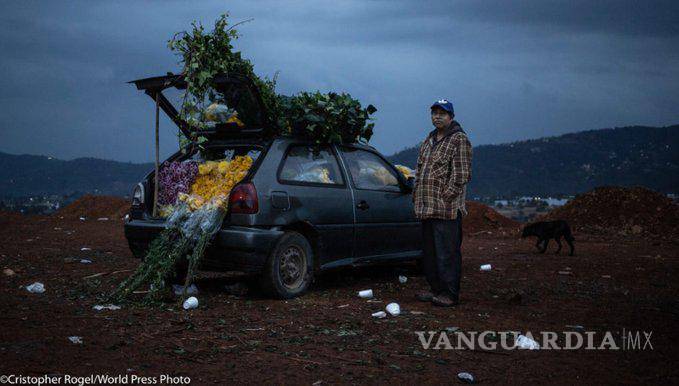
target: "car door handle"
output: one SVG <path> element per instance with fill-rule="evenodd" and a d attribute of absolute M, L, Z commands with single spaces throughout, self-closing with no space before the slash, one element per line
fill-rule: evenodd
<path fill-rule="evenodd" d="M 369 206 L 367 202 L 363 200 L 356 205 L 357 208 L 361 210 L 365 210 L 369 209 Z"/>

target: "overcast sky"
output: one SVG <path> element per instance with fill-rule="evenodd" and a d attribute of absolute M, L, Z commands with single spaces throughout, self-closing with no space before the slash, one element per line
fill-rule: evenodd
<path fill-rule="evenodd" d="M 180 70 L 176 58 L 167 47 L 167 40 L 177 31 L 189 29 L 191 20 L 200 21 L 210 29 L 219 14 L 229 11 L 233 22 L 255 18 L 238 28 L 242 35 L 235 46 L 252 61 L 259 76 L 271 76 L 279 70 L 278 92 L 286 94 L 312 90 L 346 92 L 377 107 L 375 135 L 370 143 L 387 155 L 418 143 L 431 128 L 429 107 L 436 99 L 447 98 L 454 103 L 458 119 L 475 145 L 497 143 L 591 129 L 639 124 L 659 126 L 679 123 L 679 1 L 509 1 L 505 0 L 461 1 L 169 1 L 1 1 L 0 7 L 0 151 L 18 154 L 41 154 L 66 159 L 86 156 L 136 162 L 153 160 L 153 101 L 126 81 Z M 176 128 L 167 119 L 161 123 L 162 154 L 166 156 L 177 149 Z"/>

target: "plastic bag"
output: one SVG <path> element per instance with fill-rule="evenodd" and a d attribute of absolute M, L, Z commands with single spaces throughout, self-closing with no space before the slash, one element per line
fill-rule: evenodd
<path fill-rule="evenodd" d="M 227 105 L 219 103 L 213 103 L 205 109 L 205 116 L 206 120 L 221 123 L 226 123 L 230 121 L 228 120 L 235 121 L 231 118 L 237 117 L 237 113 L 234 109 L 230 109 Z"/>

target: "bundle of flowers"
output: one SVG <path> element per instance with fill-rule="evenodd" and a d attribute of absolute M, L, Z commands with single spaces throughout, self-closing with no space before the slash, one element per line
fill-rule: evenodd
<path fill-rule="evenodd" d="M 228 197 L 233 187 L 245 177 L 253 162 L 250 156 L 236 156 L 233 160 L 211 161 L 196 165 L 195 180 L 190 188 L 190 193 L 182 192 L 177 193 L 175 205 L 162 208 L 171 212 L 167 215 L 166 228 L 151 244 L 149 251 L 136 271 L 117 287 L 111 298 L 117 302 L 124 301 L 143 285 L 150 285 L 145 299 L 150 302 L 157 301 L 168 287 L 167 279 L 173 276 L 180 262 L 188 261 L 188 270 L 181 301 L 186 295 L 186 290 L 193 279 L 193 275 L 211 239 L 220 228 L 226 213 Z"/>
<path fill-rule="evenodd" d="M 159 174 L 159 181 L 158 204 L 161 206 L 167 206 L 175 203 L 179 193 L 188 193 L 198 173 L 198 165 L 193 161 L 179 162 L 166 162 L 161 166 Z"/>
<path fill-rule="evenodd" d="M 208 161 L 202 164 L 198 165 L 198 175 L 190 190 L 191 195 L 200 197 L 193 202 L 193 208 L 200 208 L 204 203 L 209 202 L 214 198 L 222 197 L 223 198 L 228 197 L 231 190 L 237 183 L 245 177 L 253 162 L 252 158 L 248 156 L 236 156 L 233 160 L 229 161 L 225 160 L 219 161 Z"/>

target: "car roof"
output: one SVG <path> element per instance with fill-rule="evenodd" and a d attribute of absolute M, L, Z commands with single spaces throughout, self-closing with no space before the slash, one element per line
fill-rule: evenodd
<path fill-rule="evenodd" d="M 286 136 L 281 135 L 274 137 L 274 140 L 285 141 L 291 143 L 296 143 L 308 145 L 316 145 L 317 143 L 312 140 L 303 138 Z M 342 143 L 337 145 L 360 149 L 368 150 L 377 151 L 375 148 L 369 145 L 360 143 Z"/>

